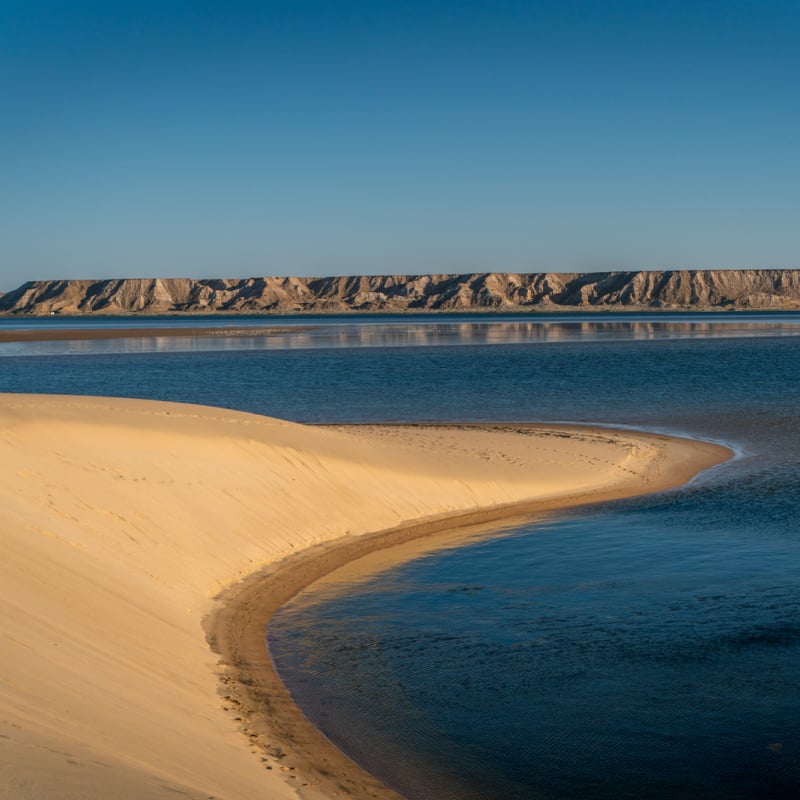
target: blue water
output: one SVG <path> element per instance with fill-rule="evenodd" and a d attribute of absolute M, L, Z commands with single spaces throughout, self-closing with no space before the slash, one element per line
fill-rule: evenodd
<path fill-rule="evenodd" d="M 681 491 L 553 516 L 454 547 L 440 548 L 399 567 L 310 590 L 282 610 L 271 628 L 271 645 L 279 668 L 306 713 L 353 756 L 410 797 L 462 800 L 505 798 L 800 798 L 800 342 L 792 314 L 760 319 L 727 313 L 718 324 L 648 328 L 625 316 L 565 320 L 545 337 L 539 329 L 481 329 L 478 340 L 468 331 L 385 340 L 383 331 L 342 338 L 335 329 L 323 346 L 193 350 L 166 343 L 160 352 L 103 352 L 102 344 L 73 355 L 6 354 L 0 361 L 0 391 L 37 391 L 146 397 L 212 404 L 310 422 L 406 420 L 557 420 L 629 424 L 732 442 L 742 456 Z"/>

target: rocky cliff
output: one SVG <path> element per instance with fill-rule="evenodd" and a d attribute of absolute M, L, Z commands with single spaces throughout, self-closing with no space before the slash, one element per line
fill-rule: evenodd
<path fill-rule="evenodd" d="M 490 273 L 462 275 L 371 276 L 318 278 L 265 277 L 242 279 L 139 279 L 32 281 L 0 297 L 0 312 L 15 314 L 143 314 L 222 312 L 244 313 L 339 312 L 357 311 L 390 312 L 433 310 L 553 310 L 574 308 L 679 309 L 800 309 L 800 270 L 693 270 L 590 273 Z"/>

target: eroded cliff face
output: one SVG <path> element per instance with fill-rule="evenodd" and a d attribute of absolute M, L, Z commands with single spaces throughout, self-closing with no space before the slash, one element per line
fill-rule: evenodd
<path fill-rule="evenodd" d="M 594 273 L 488 273 L 463 275 L 361 276 L 318 278 L 265 277 L 242 279 L 144 279 L 33 281 L 0 297 L 0 313 L 41 315 L 60 314 L 198 313 L 209 312 L 265 313 L 374 311 L 393 312 L 432 310 L 556 310 L 560 308 L 693 309 L 800 309 L 800 270 L 679 270 Z"/>

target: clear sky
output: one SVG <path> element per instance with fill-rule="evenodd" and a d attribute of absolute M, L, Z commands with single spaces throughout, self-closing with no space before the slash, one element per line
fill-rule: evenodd
<path fill-rule="evenodd" d="M 587 270 L 735 266 L 800 266 L 800 4 L 795 0 L 478 1 L 296 0 L 257 3 L 151 0 L 0 0 L 0 291 L 27 280 L 64 277 L 310 275 L 404 272 Z"/>

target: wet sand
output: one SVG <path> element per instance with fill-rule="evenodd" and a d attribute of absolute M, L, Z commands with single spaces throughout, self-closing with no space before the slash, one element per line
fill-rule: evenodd
<path fill-rule="evenodd" d="M 349 542 L 338 540 L 312 547 L 254 574 L 219 596 L 222 606 L 204 622 L 210 643 L 226 665 L 225 698 L 241 717 L 244 732 L 282 772 L 302 776 L 300 796 L 310 799 L 319 796 L 382 800 L 401 800 L 401 795 L 381 783 L 339 749 L 307 720 L 280 679 L 266 648 L 265 633 L 272 615 L 284 604 L 308 586 L 331 573 L 381 551 L 391 554 L 381 559 L 384 569 L 388 563 L 401 563 L 431 550 L 446 532 L 448 546 L 496 531 L 498 523 L 522 523 L 559 509 L 620 499 L 643 493 L 638 491 L 612 489 L 584 495 L 517 503 L 424 521 L 370 534 Z M 731 456 L 724 448 L 699 442 L 689 448 L 649 484 L 648 493 L 680 487 L 700 471 L 712 467 Z M 361 425 L 330 427 L 388 438 L 423 438 L 427 431 L 446 430 L 495 430 L 527 435 L 542 430 L 538 425 L 474 424 L 381 426 Z M 564 435 L 631 433 L 622 431 L 563 425 L 546 427 L 546 431 Z M 663 447 L 667 437 L 636 432 Z"/>
<path fill-rule="evenodd" d="M 265 337 L 307 331 L 309 326 L 249 326 L 159 327 L 123 327 L 115 328 L 102 326 L 84 328 L 22 329 L 0 330 L 0 344 L 9 343 L 53 341 L 71 341 L 142 338 L 181 337 L 189 338 L 206 337 Z"/>

